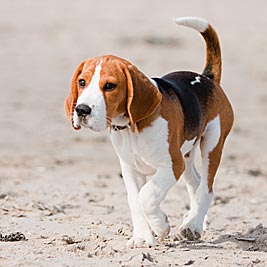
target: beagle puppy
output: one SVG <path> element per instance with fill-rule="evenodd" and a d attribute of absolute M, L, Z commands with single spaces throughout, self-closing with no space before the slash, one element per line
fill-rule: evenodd
<path fill-rule="evenodd" d="M 155 236 L 164 237 L 169 233 L 170 229 L 167 217 L 160 207 L 161 202 L 165 199 L 167 193 L 182 175 L 188 191 L 190 200 L 190 211 L 185 215 L 177 236 L 191 240 L 196 240 L 201 237 L 204 221 L 209 207 L 213 199 L 213 184 L 215 175 L 219 165 L 225 140 L 233 125 L 233 109 L 220 85 L 221 73 L 221 54 L 218 36 L 212 26 L 205 19 L 194 17 L 184 17 L 176 19 L 176 23 L 197 30 L 204 38 L 206 45 L 206 63 L 202 74 L 186 71 L 179 71 L 170 73 L 160 78 L 149 78 L 130 62 L 115 56 L 107 55 L 86 60 L 79 65 L 73 76 L 70 93 L 65 102 L 66 113 L 74 129 L 89 128 L 95 131 L 102 131 L 109 128 L 111 141 L 119 158 L 123 176 L 128 195 L 128 201 L 131 213 L 133 226 L 133 236 L 127 243 L 129 247 L 155 246 Z M 199 174 L 194 164 L 195 152 L 200 146 L 202 161 L 202 174 Z"/>

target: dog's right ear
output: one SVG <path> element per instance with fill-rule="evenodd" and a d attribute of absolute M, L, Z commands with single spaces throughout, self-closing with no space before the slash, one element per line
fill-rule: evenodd
<path fill-rule="evenodd" d="M 85 61 L 81 63 L 75 71 L 73 76 L 72 79 L 71 86 L 71 90 L 69 94 L 66 98 L 64 104 L 66 114 L 71 123 L 72 127 L 76 130 L 78 130 L 82 127 L 75 127 L 73 121 L 73 116 L 75 107 L 77 102 L 78 96 L 78 88 L 77 79 L 81 72 L 85 63 Z"/>

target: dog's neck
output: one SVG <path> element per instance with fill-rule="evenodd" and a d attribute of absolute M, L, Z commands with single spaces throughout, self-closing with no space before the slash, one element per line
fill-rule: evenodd
<path fill-rule="evenodd" d="M 123 114 L 122 114 L 112 119 L 111 126 L 111 130 L 118 131 L 126 129 L 130 127 L 129 124 L 130 126 L 130 121 L 128 117 L 127 117 Z"/>

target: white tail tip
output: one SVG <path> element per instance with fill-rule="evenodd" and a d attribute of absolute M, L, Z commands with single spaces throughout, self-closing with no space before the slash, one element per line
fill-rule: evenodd
<path fill-rule="evenodd" d="M 180 17 L 175 19 L 176 24 L 192 28 L 202 33 L 207 29 L 209 25 L 208 21 L 202 18 L 198 17 Z"/>

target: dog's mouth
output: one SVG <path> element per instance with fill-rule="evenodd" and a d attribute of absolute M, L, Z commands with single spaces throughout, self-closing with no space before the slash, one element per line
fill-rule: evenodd
<path fill-rule="evenodd" d="M 78 130 L 79 129 L 83 128 L 81 127 L 87 128 L 94 131 L 99 132 L 105 130 L 107 127 L 107 122 L 100 119 L 98 119 L 94 116 L 87 115 L 83 116 L 77 116 L 77 114 L 74 114 L 73 121 L 73 127 Z"/>
<path fill-rule="evenodd" d="M 84 116 L 75 116 L 73 120 L 74 123 L 73 124 L 75 129 L 80 129 L 82 127 L 88 128 L 92 128 L 89 123 L 89 119 L 88 117 L 90 116 L 86 115 Z"/>
<path fill-rule="evenodd" d="M 79 124 L 82 126 L 86 128 L 90 128 L 89 124 L 89 120 L 88 116 L 83 116 L 79 118 Z"/>

